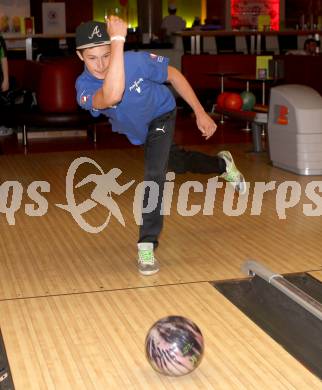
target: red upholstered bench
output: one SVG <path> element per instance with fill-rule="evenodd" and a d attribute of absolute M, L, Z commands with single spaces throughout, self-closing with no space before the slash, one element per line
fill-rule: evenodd
<path fill-rule="evenodd" d="M 22 126 L 23 130 L 23 144 L 27 146 L 28 131 L 30 128 L 67 130 L 70 129 L 85 129 L 89 130 L 93 133 L 94 143 L 96 140 L 96 123 L 107 123 L 106 117 L 93 118 L 88 111 L 82 110 L 78 105 L 76 99 L 75 81 L 78 76 L 83 70 L 83 64 L 76 56 L 49 60 L 44 62 L 32 61 L 26 61 L 22 86 L 34 92 L 37 100 L 37 105 L 30 110 L 18 110 L 8 113 L 6 123 L 12 126 Z"/>

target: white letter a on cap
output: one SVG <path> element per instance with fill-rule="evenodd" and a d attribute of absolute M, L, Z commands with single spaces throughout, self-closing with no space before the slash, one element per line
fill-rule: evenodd
<path fill-rule="evenodd" d="M 95 35 L 100 38 L 102 37 L 102 33 L 101 35 L 98 25 L 96 25 L 91 34 L 88 38 L 91 39 L 93 39 L 94 35 Z"/>

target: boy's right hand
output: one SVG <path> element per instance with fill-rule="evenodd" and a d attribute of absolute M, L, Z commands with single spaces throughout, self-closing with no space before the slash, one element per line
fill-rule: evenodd
<path fill-rule="evenodd" d="M 117 36 L 121 36 L 125 38 L 127 34 L 127 26 L 126 22 L 117 16 L 113 15 L 110 16 L 106 18 L 107 27 L 107 31 L 110 37 Z"/>
<path fill-rule="evenodd" d="M 4 79 L 1 85 L 1 92 L 5 92 L 9 90 L 9 81 L 5 79 Z"/>

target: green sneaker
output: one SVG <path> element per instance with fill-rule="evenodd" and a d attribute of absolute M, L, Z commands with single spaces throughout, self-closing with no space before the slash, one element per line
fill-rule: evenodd
<path fill-rule="evenodd" d="M 222 151 L 218 153 L 218 157 L 223 158 L 226 164 L 226 172 L 225 172 L 219 176 L 221 177 L 228 182 L 233 186 L 235 190 L 241 194 L 245 194 L 247 189 L 245 179 L 243 175 L 237 168 L 235 164 L 232 156 L 230 152 L 228 151 Z"/>
<path fill-rule="evenodd" d="M 138 269 L 141 274 L 146 275 L 151 275 L 158 272 L 159 270 L 159 264 L 157 260 L 156 260 L 154 256 L 153 243 L 144 242 L 138 244 Z"/>

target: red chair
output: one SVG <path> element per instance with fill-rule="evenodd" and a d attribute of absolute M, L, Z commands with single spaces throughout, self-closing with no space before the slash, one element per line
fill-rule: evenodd
<path fill-rule="evenodd" d="M 77 103 L 75 84 L 77 78 L 83 70 L 83 63 L 76 57 L 54 59 L 42 62 L 32 61 L 26 61 L 25 78 L 23 87 L 33 91 L 37 102 L 36 106 L 29 110 L 17 110 L 13 113 L 7 116 L 11 126 L 22 126 L 23 130 L 23 144 L 27 147 L 28 137 L 28 130 L 31 128 L 38 128 L 67 130 L 72 129 L 87 129 L 93 136 L 94 143 L 96 140 L 96 125 L 99 123 L 108 123 L 107 119 L 103 116 L 95 118 L 87 111 L 80 108 Z"/>

